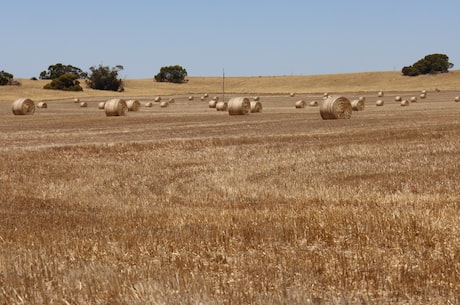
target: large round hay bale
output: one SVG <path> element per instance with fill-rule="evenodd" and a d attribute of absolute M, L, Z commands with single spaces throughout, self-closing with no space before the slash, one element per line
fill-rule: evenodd
<path fill-rule="evenodd" d="M 376 106 L 384 106 L 384 101 L 382 100 L 377 100 L 376 102 Z"/>
<path fill-rule="evenodd" d="M 460 96 L 456 96 L 454 99 L 455 102 L 460 102 Z"/>
<path fill-rule="evenodd" d="M 309 104 L 310 107 L 314 107 L 318 106 L 318 102 L 314 100 L 315 101 L 311 101 Z"/>
<path fill-rule="evenodd" d="M 352 109 L 351 102 L 346 97 L 340 96 L 328 96 L 328 98 L 321 104 L 320 109 L 320 114 L 323 120 L 334 119 L 347 119 L 351 118 L 352 113 Z"/>
<path fill-rule="evenodd" d="M 165 101 L 161 101 L 160 103 L 160 107 L 163 108 L 164 108 L 168 107 L 169 103 L 170 102 Z"/>
<path fill-rule="evenodd" d="M 304 108 L 306 106 L 306 102 L 303 100 L 299 100 L 295 102 L 295 108 Z"/>
<path fill-rule="evenodd" d="M 409 106 L 409 104 L 410 104 L 408 100 L 403 100 L 400 102 L 400 106 Z"/>
<path fill-rule="evenodd" d="M 215 107 L 217 111 L 226 111 L 228 110 L 228 106 L 227 102 L 221 101 L 217 102 L 216 101 Z"/>
<path fill-rule="evenodd" d="M 20 98 L 16 100 L 15 100 L 12 105 L 12 111 L 14 115 L 30 115 L 34 114 L 35 110 L 35 104 L 31 99 L 25 98 Z"/>
<path fill-rule="evenodd" d="M 258 113 L 262 112 L 262 103 L 259 101 L 251 101 L 250 104 L 250 112 L 253 113 Z"/>
<path fill-rule="evenodd" d="M 363 111 L 365 107 L 365 104 L 363 99 L 358 99 L 356 100 L 352 100 L 351 103 L 353 112 L 354 111 Z"/>
<path fill-rule="evenodd" d="M 401 102 L 402 101 L 402 97 L 400 96 L 395 96 L 395 101 L 397 102 Z"/>
<path fill-rule="evenodd" d="M 378 97 L 383 97 L 384 96 L 384 92 L 383 91 L 379 91 L 377 94 Z"/>
<path fill-rule="evenodd" d="M 216 108 L 218 101 L 214 99 L 210 100 L 208 103 L 208 107 L 211 108 Z"/>
<path fill-rule="evenodd" d="M 102 109 L 101 110 L 105 108 L 105 102 L 99 102 L 98 105 L 98 109 Z"/>
<path fill-rule="evenodd" d="M 251 107 L 251 105 L 249 99 L 244 97 L 234 97 L 229 100 L 228 105 L 228 109 L 229 115 L 244 115 L 249 114 Z"/>
<path fill-rule="evenodd" d="M 48 107 L 46 102 L 40 102 L 37 104 L 37 108 L 47 108 Z"/>
<path fill-rule="evenodd" d="M 121 99 L 111 99 L 106 102 L 104 108 L 106 116 L 125 116 L 128 111 L 128 108 L 125 100 Z"/>
<path fill-rule="evenodd" d="M 128 100 L 127 99 L 126 104 L 128 108 L 128 111 L 136 112 L 139 111 L 139 110 L 141 106 L 140 102 L 137 100 Z"/>

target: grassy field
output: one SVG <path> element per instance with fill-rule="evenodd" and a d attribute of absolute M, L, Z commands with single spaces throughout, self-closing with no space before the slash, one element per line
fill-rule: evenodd
<path fill-rule="evenodd" d="M 397 72 L 361 73 L 349 75 L 226 78 L 226 97 L 259 95 L 264 111 L 241 116 L 232 116 L 208 107 L 208 102 L 198 99 L 203 93 L 220 94 L 222 78 L 193 77 L 184 85 L 156 84 L 149 80 L 128 80 L 123 94 L 86 90 L 77 96 L 89 104 L 85 109 L 72 101 L 76 94 L 42 90 L 43 82 L 24 80 L 21 87 L 0 87 L 0 283 L 0 304 L 443 304 L 460 304 L 460 104 L 453 101 L 460 93 L 459 71 L 445 75 L 401 79 Z M 318 107 L 294 108 L 295 100 L 322 101 L 323 92 L 340 93 L 351 100 L 363 95 L 366 99 L 365 111 L 353 112 L 350 120 L 321 120 Z M 124 117 L 106 117 L 96 104 L 112 96 L 138 99 L 142 104 L 158 96 L 173 96 L 176 101 L 167 108 L 145 107 Z M 29 97 L 36 101 L 47 101 L 48 109 L 36 109 L 34 116 L 16 116 L 11 113 L 11 102 L 20 97 Z M 422 89 L 428 90 L 427 97 L 402 108 L 394 99 L 397 94 L 406 99 L 419 95 Z M 383 107 L 374 106 L 379 89 L 385 91 Z"/>

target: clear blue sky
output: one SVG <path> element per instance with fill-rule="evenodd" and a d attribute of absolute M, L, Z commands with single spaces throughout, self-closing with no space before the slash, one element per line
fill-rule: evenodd
<path fill-rule="evenodd" d="M 127 0 L 8 0 L 1 4 L 0 69 L 11 73 L 17 78 L 38 77 L 39 73 L 55 63 L 70 64 L 88 72 L 90 66 L 104 65 L 109 66 L 122 65 L 125 69 L 119 73 L 122 78 L 149 78 L 154 76 L 162 66 L 181 65 L 188 71 L 189 76 L 221 76 L 224 68 L 226 76 L 306 75 L 374 71 L 400 71 L 403 66 L 409 65 L 429 54 L 436 53 L 447 54 L 455 69 L 460 69 L 460 1 L 456 0 L 297 0 Z"/>

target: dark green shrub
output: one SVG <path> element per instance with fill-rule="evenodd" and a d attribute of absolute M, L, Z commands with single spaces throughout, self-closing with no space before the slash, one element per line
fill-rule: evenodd
<path fill-rule="evenodd" d="M 411 66 L 405 66 L 402 70 L 402 74 L 406 76 L 416 76 L 422 74 L 429 74 L 444 73 L 448 72 L 448 69 L 452 68 L 454 65 L 448 61 L 449 59 L 447 55 L 443 54 L 430 54 L 421 59 L 416 62 Z"/>
<path fill-rule="evenodd" d="M 82 71 L 80 68 L 75 67 L 71 65 L 64 65 L 61 63 L 56 63 L 58 64 L 51 65 L 48 67 L 48 71 L 42 71 L 40 74 L 39 78 L 42 79 L 55 79 L 65 74 L 74 74 L 78 76 L 76 77 L 82 79 L 87 78 L 87 73 Z"/>
<path fill-rule="evenodd" d="M 95 66 L 90 67 L 91 73 L 86 81 L 87 86 L 93 89 L 104 90 L 119 91 L 123 91 L 123 81 L 118 78 L 118 72 L 123 70 L 123 66 L 119 65 L 112 68 L 105 66 L 100 65 L 97 67 L 93 67 Z"/>
<path fill-rule="evenodd" d="M 1 72 L 0 70 L 0 86 L 9 85 L 13 80 L 13 74 L 7 72 L 2 70 Z"/>
<path fill-rule="evenodd" d="M 44 89 L 62 90 L 65 91 L 82 91 L 83 89 L 80 85 L 79 81 L 78 80 L 78 76 L 75 74 L 64 74 L 59 77 L 54 79 L 49 83 L 44 86 Z"/>
<path fill-rule="evenodd" d="M 187 76 L 187 72 L 186 69 L 179 65 L 174 65 L 176 66 L 170 66 L 162 67 L 157 75 L 154 76 L 154 79 L 158 82 L 164 82 L 181 83 L 185 81 L 185 77 Z"/>

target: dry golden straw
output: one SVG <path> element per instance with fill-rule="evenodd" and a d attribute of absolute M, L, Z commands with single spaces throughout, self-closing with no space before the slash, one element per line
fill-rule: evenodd
<path fill-rule="evenodd" d="M 30 115 L 34 114 L 35 110 L 35 104 L 31 99 L 25 98 L 20 98 L 16 100 L 15 100 L 12 105 L 12 110 L 13 114 L 18 115 Z"/>
<path fill-rule="evenodd" d="M 351 118 L 352 113 L 352 109 L 351 102 L 346 97 L 340 96 L 328 96 L 328 98 L 321 104 L 320 109 L 320 114 L 323 120 L 334 119 L 347 119 Z"/>
<path fill-rule="evenodd" d="M 217 101 L 215 107 L 217 111 L 227 111 L 228 109 L 228 104 L 226 102 L 222 101 L 218 102 Z"/>
<path fill-rule="evenodd" d="M 228 105 L 228 109 L 229 115 L 244 115 L 249 114 L 251 107 L 251 105 L 249 99 L 244 97 L 234 97 L 229 100 Z"/>
<path fill-rule="evenodd" d="M 37 104 L 37 108 L 47 108 L 48 107 L 46 102 L 40 102 Z"/>
<path fill-rule="evenodd" d="M 304 108 L 306 106 L 306 102 L 303 100 L 299 100 L 295 102 L 295 108 Z"/>
<path fill-rule="evenodd" d="M 130 100 L 126 101 L 126 102 L 128 109 L 128 111 L 136 112 L 139 111 L 139 110 L 141 106 L 140 102 L 137 100 Z"/>
<path fill-rule="evenodd" d="M 106 102 L 104 108 L 106 116 L 124 116 L 128 113 L 128 108 L 125 100 L 121 99 L 111 99 Z"/>
<path fill-rule="evenodd" d="M 258 113 L 262 112 L 262 107 L 263 109 L 261 102 L 259 101 L 251 101 L 250 104 L 250 112 L 253 113 Z"/>
<path fill-rule="evenodd" d="M 353 112 L 354 111 L 363 111 L 365 107 L 364 99 L 359 99 L 357 100 L 353 100 L 351 103 Z"/>

